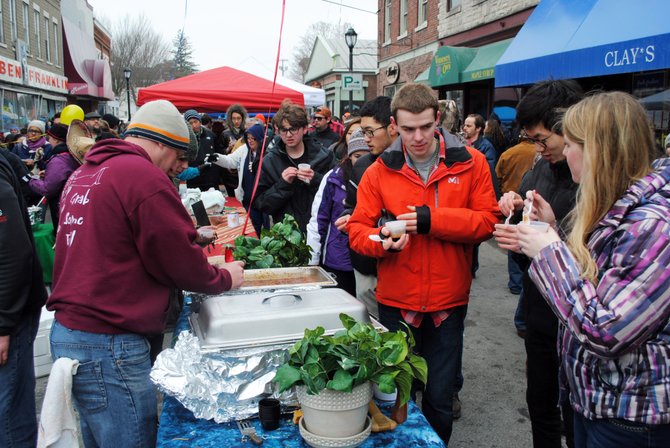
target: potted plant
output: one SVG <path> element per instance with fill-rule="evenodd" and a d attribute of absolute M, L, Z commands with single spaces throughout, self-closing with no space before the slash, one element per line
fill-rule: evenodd
<path fill-rule="evenodd" d="M 373 396 L 371 383 L 375 383 L 383 393 L 392 393 L 397 390 L 399 404 L 404 405 L 408 402 L 413 381 L 417 379 L 425 384 L 427 376 L 426 360 L 412 352 L 415 342 L 410 331 L 381 332 L 369 323 L 362 323 L 345 314 L 339 314 L 343 329 L 328 337 L 323 328 L 306 329 L 303 337 L 289 351 L 288 361 L 278 369 L 274 381 L 278 384 L 280 393 L 295 385 L 303 411 L 305 425 L 310 432 L 327 437 L 348 437 L 361 432 L 365 426 L 368 404 Z M 345 415 L 354 419 L 354 422 L 344 422 L 338 425 L 338 421 Z M 358 409 L 345 413 L 346 404 L 357 405 Z M 323 399 L 335 399 L 335 405 L 319 403 Z M 322 411 L 335 408 L 337 417 L 332 413 Z M 343 433 L 337 433 L 339 425 L 344 429 Z"/>

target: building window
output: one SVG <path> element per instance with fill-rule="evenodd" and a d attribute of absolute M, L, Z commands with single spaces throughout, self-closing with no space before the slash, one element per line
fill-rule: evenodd
<path fill-rule="evenodd" d="M 399 37 L 407 33 L 408 7 L 408 0 L 400 0 L 400 6 Z"/>
<path fill-rule="evenodd" d="M 49 33 L 50 25 L 50 21 L 48 17 L 44 17 L 45 25 L 45 32 L 44 36 L 45 46 L 45 54 L 46 60 L 47 62 L 51 62 L 50 40 L 50 31 Z"/>
<path fill-rule="evenodd" d="M 29 4 L 23 3 L 23 15 L 24 37 L 28 53 L 30 53 L 30 19 L 29 15 L 30 9 Z"/>
<path fill-rule="evenodd" d="M 417 26 L 421 26 L 423 24 L 427 22 L 427 16 L 428 0 L 418 0 L 417 9 L 418 13 L 417 14 Z"/>
<path fill-rule="evenodd" d="M 384 29 L 384 42 L 390 42 L 391 38 L 391 15 L 392 11 L 391 6 L 391 0 L 385 0 L 385 5 L 384 22 L 385 20 Z"/>
<path fill-rule="evenodd" d="M 60 65 L 59 54 L 59 47 L 58 38 L 59 32 L 58 25 L 55 21 L 53 24 L 54 47 L 54 59 L 55 65 L 59 66 Z"/>
<path fill-rule="evenodd" d="M 16 7 L 16 0 L 9 0 L 9 15 L 11 34 L 12 43 L 16 41 L 17 37 L 17 30 Z"/>
<path fill-rule="evenodd" d="M 34 32 L 36 48 L 36 54 L 37 58 L 42 58 L 41 43 L 41 37 L 40 28 L 41 24 L 40 19 L 41 18 L 39 10 L 34 10 Z"/>
<path fill-rule="evenodd" d="M 0 1 L 0 2 L 0 42 L 5 43 L 4 34 L 3 16 L 2 1 Z"/>
<path fill-rule="evenodd" d="M 447 0 L 447 10 L 448 12 L 453 10 L 461 6 L 461 0 Z"/>

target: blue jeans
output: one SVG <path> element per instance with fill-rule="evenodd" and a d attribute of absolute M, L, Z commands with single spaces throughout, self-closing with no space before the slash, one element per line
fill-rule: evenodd
<path fill-rule="evenodd" d="M 133 334 L 98 334 L 68 329 L 54 320 L 51 332 L 51 349 L 53 358 L 67 357 L 78 360 L 80 364 L 76 374 L 73 378 L 73 395 L 81 423 L 82 437 L 86 447 L 133 447 L 142 448 L 156 446 L 157 405 L 156 394 L 149 377 L 151 365 L 149 343 L 144 336 Z"/>
<path fill-rule="evenodd" d="M 508 267 L 508 287 L 511 292 L 515 294 L 519 294 L 522 288 L 523 284 L 523 270 L 514 258 L 514 255 L 512 251 L 508 251 L 507 255 L 508 261 L 507 265 Z"/>
<path fill-rule="evenodd" d="M 527 328 L 525 318 L 525 301 L 523 289 L 521 289 L 519 296 L 517 305 L 514 316 L 514 325 L 518 331 L 526 331 Z"/>
<path fill-rule="evenodd" d="M 9 355 L 6 364 L 0 367 L 0 448 L 34 447 L 37 442 L 37 426 L 35 402 L 35 382 L 33 354 L 33 344 L 38 330 L 40 311 L 23 316 L 20 323 L 9 336 Z"/>
<path fill-rule="evenodd" d="M 449 317 L 436 328 L 429 314 L 425 316 L 419 328 L 410 327 L 413 332 L 416 342 L 415 352 L 426 359 L 428 368 L 428 382 L 423 393 L 422 410 L 426 418 L 436 432 L 447 445 L 451 436 L 453 419 L 452 408 L 452 398 L 454 391 L 454 382 L 460 367 L 460 361 L 463 345 L 464 322 L 467 306 L 462 306 L 453 309 Z M 391 331 L 406 328 L 400 324 L 403 320 L 399 309 L 387 306 L 379 303 L 380 322 Z"/>
<path fill-rule="evenodd" d="M 574 417 L 574 430 L 575 448 L 617 448 L 621 447 L 632 448 L 666 448 L 670 446 L 670 424 L 650 426 L 617 419 L 589 420 L 575 412 Z"/>

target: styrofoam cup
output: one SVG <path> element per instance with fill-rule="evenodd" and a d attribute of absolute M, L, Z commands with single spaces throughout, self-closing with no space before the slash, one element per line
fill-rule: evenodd
<path fill-rule="evenodd" d="M 406 233 L 406 221 L 402 220 L 395 221 L 389 221 L 385 223 L 385 227 L 389 230 L 391 238 L 396 240 Z"/>
<path fill-rule="evenodd" d="M 530 221 L 530 222 L 526 224 L 532 227 L 539 232 L 544 233 L 542 232 L 547 232 L 549 228 L 549 224 L 545 222 L 537 221 Z"/>

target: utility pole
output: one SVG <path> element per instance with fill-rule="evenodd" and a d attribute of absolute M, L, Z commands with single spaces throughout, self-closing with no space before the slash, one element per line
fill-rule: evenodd
<path fill-rule="evenodd" d="M 280 69 L 282 73 L 282 77 L 284 77 L 285 71 L 287 67 L 283 64 L 288 60 L 286 59 L 280 59 L 280 63 L 279 68 Z"/>

